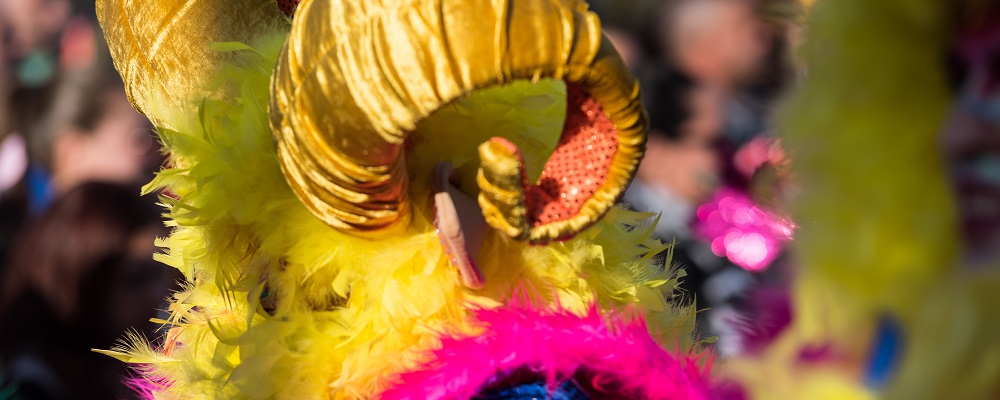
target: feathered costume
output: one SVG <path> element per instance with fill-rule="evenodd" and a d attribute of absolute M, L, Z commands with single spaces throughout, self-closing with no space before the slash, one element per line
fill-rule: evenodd
<path fill-rule="evenodd" d="M 964 268 L 958 256 L 962 244 L 954 198 L 940 150 L 944 118 L 955 97 L 948 89 L 946 56 L 954 47 L 964 23 L 977 23 L 993 3 L 986 1 L 900 0 L 839 0 L 817 2 L 807 29 L 808 78 L 787 103 L 781 130 L 793 160 L 801 194 L 797 200 L 795 256 L 800 265 L 792 291 L 793 324 L 765 351 L 726 363 L 727 373 L 741 383 L 752 398 L 867 399 L 994 399 L 1000 397 L 1000 319 L 996 318 L 1000 303 L 1000 270 Z"/>
<path fill-rule="evenodd" d="M 636 82 L 601 33 L 598 21 L 582 1 L 390 0 L 307 0 L 299 4 L 285 0 L 100 0 L 97 11 L 132 104 L 155 123 L 171 161 L 145 191 L 161 191 L 175 231 L 160 243 L 166 250 L 158 259 L 184 272 L 188 288 L 175 296 L 164 342 L 152 348 L 138 337 L 107 353 L 137 366 L 143 376 L 137 383 L 154 398 L 372 398 L 400 383 L 396 377 L 430 366 L 434 350 L 463 339 L 442 339 L 442 335 L 488 341 L 491 324 L 480 317 L 494 315 L 497 321 L 562 319 L 559 323 L 581 325 L 563 344 L 584 347 L 593 338 L 651 349 L 656 342 L 685 357 L 653 360 L 642 373 L 680 378 L 669 398 L 684 399 L 704 396 L 706 378 L 692 352 L 693 307 L 674 305 L 677 271 L 665 268 L 658 256 L 670 247 L 651 237 L 651 216 L 613 208 L 643 153 L 646 125 Z M 427 382 L 436 398 L 466 398 L 485 386 L 449 391 L 449 382 Z M 616 321 L 630 308 L 639 310 L 655 340 L 640 334 L 646 325 Z M 543 386 L 552 393 L 575 376 L 560 368 Z M 532 306 L 497 310 L 522 288 Z M 525 365 L 505 365 L 511 368 L 546 369 L 528 358 Z"/>
<path fill-rule="evenodd" d="M 397 385 L 382 395 L 383 399 L 464 398 L 474 397 L 496 399 L 519 398 L 555 398 L 578 399 L 592 398 L 649 399 L 708 399 L 706 381 L 699 378 L 703 373 L 696 363 L 680 362 L 666 352 L 648 336 L 646 327 L 639 321 L 626 322 L 615 315 L 609 315 L 611 323 L 595 310 L 582 317 L 565 311 L 544 312 L 515 304 L 506 307 L 475 312 L 475 320 L 484 332 L 470 336 L 447 337 L 421 370 L 404 374 L 396 379 Z M 554 394 L 547 391 L 546 385 L 558 387 Z"/>

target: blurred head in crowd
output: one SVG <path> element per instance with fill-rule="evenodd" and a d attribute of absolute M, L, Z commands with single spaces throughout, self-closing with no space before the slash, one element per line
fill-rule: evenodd
<path fill-rule="evenodd" d="M 665 186 L 676 196 L 690 204 L 698 204 L 712 194 L 717 186 L 721 167 L 721 161 L 717 146 L 721 131 L 721 108 L 722 94 L 719 90 L 708 87 L 697 87 L 691 89 L 681 101 L 687 116 L 676 127 L 676 131 L 668 134 L 661 132 L 653 132 L 648 139 L 646 156 L 640 165 L 637 177 L 646 184 L 654 186 Z"/>
<path fill-rule="evenodd" d="M 137 160 L 144 157 L 150 171 L 158 164 L 151 136 L 143 134 L 145 123 L 123 105 L 123 87 L 111 65 L 110 57 L 101 39 L 93 0 L 0 0 L 0 260 L 5 259 L 12 244 L 12 238 L 22 223 L 45 208 L 55 196 L 84 181 L 95 180 L 123 182 L 138 179 Z M 121 132 L 133 132 L 131 146 L 117 146 Z"/>
<path fill-rule="evenodd" d="M 0 140 L 12 133 L 22 136 L 27 143 L 31 162 L 52 175 L 54 191 L 63 191 L 84 180 L 126 181 L 137 178 L 136 165 L 144 144 L 151 150 L 151 141 L 137 133 L 138 147 L 118 146 L 112 136 L 122 136 L 134 130 L 147 127 L 140 116 L 127 110 L 123 86 L 111 62 L 109 53 L 100 35 L 92 0 L 0 0 L 0 55 L 4 56 L 0 76 Z M 73 165 L 72 172 L 66 168 L 67 163 Z"/>
<path fill-rule="evenodd" d="M 675 0 L 665 7 L 660 26 L 662 30 L 661 35 L 667 38 L 664 44 L 671 60 L 680 70 L 694 80 L 701 83 L 732 87 L 752 77 L 760 71 L 772 46 L 774 34 L 769 26 L 763 22 L 757 14 L 754 0 Z"/>
<path fill-rule="evenodd" d="M 2 44 L 8 57 L 15 58 L 25 57 L 34 49 L 51 44 L 70 16 L 72 7 L 68 0 L 0 0 L 0 26 L 3 30 Z"/>
<path fill-rule="evenodd" d="M 120 382 L 125 367 L 109 357 L 93 353 L 91 348 L 107 348 L 129 328 L 135 328 L 151 336 L 155 328 L 149 321 L 168 293 L 173 276 L 167 267 L 152 260 L 155 237 L 166 233 L 154 204 L 137 196 L 137 188 L 105 183 L 87 183 L 76 188 L 54 203 L 20 238 L 3 278 L 0 301 L 0 352 L 5 378 L 12 381 L 29 397 L 41 393 L 37 398 L 115 398 L 126 392 Z"/>
<path fill-rule="evenodd" d="M 962 24 L 965 28 L 955 42 L 949 61 L 955 95 L 955 100 L 942 134 L 942 146 L 957 196 L 966 251 L 966 261 L 971 265 L 993 265 L 1000 257 L 1000 13 L 994 6 L 992 13 L 981 13 Z"/>
<path fill-rule="evenodd" d="M 14 122 L 15 129 L 25 135 L 32 163 L 48 172 L 50 189 L 56 194 L 64 192 L 86 181 L 135 182 L 160 163 L 149 123 L 129 105 L 121 80 L 109 63 L 102 63 L 94 68 L 61 74 L 50 86 L 39 90 L 25 90 L 14 94 L 16 112 Z"/>

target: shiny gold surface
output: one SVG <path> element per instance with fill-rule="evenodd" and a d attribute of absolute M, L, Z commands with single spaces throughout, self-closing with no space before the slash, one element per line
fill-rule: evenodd
<path fill-rule="evenodd" d="M 278 29 L 287 29 L 288 22 L 272 0 L 232 0 L 223 2 L 191 0 L 97 0 L 97 13 L 117 69 L 121 73 L 128 96 L 133 105 L 157 126 L 176 129 L 171 120 L 191 114 L 191 110 L 204 98 L 234 98 L 236 93 L 234 88 L 211 89 L 220 86 L 209 81 L 224 63 L 232 60 L 232 53 L 213 50 L 212 43 L 221 42 L 251 43 L 262 34 Z"/>
<path fill-rule="evenodd" d="M 643 151 L 647 119 L 640 102 L 637 82 L 601 33 L 598 21 L 582 1 L 358 0 L 306 0 L 297 9 L 292 30 L 273 79 L 271 117 L 284 172 L 295 192 L 313 213 L 333 227 L 350 232 L 378 234 L 407 225 L 409 206 L 403 143 L 419 122 L 444 105 L 475 90 L 523 79 L 554 78 L 581 85 L 602 105 L 619 131 L 619 145 L 606 182 L 582 208 L 577 216 L 525 231 L 523 199 L 508 199 L 514 187 L 498 184 L 516 178 L 510 154 L 496 153 L 483 159 L 481 176 L 495 183 L 481 186 L 480 204 L 507 199 L 483 210 L 489 224 L 513 237 L 538 243 L 570 236 L 602 217 L 617 199 L 633 175 Z"/>

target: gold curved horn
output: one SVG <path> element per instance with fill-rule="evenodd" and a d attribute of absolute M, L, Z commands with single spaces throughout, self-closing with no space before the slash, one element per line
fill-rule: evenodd
<path fill-rule="evenodd" d="M 108 43 L 116 68 L 122 76 L 129 99 L 133 106 L 159 127 L 178 128 L 170 123 L 175 115 L 189 115 L 193 105 L 205 98 L 233 98 L 237 93 L 220 93 L 212 89 L 210 82 L 218 68 L 234 56 L 229 53 L 212 50 L 210 45 L 214 42 L 230 42 L 253 43 L 256 38 L 277 29 L 287 29 L 288 21 L 272 0 L 97 0 L 96 6 L 98 18 Z"/>
<path fill-rule="evenodd" d="M 449 102 L 480 89 L 521 79 L 560 78 L 601 107 L 594 109 L 611 122 L 614 147 L 604 156 L 611 160 L 598 171 L 599 181 L 587 198 L 565 215 L 545 215 L 531 199 L 544 182 L 531 186 L 518 175 L 516 152 L 483 152 L 479 199 L 488 223 L 515 238 L 538 243 L 569 237 L 606 213 L 630 181 L 644 150 L 647 117 L 640 102 L 637 82 L 600 31 L 599 22 L 582 1 L 495 0 L 381 1 L 363 0 L 312 0 L 301 3 L 273 80 L 271 115 L 283 170 L 298 196 L 316 216 L 335 228 L 356 233 L 377 232 L 405 225 L 409 218 L 403 143 L 419 122 Z"/>

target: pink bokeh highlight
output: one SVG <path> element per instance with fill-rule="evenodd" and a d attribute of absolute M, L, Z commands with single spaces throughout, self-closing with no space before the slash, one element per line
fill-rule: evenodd
<path fill-rule="evenodd" d="M 725 187 L 718 190 L 711 200 L 699 207 L 694 228 L 699 235 L 711 243 L 711 249 L 716 256 L 724 257 L 748 271 L 759 272 L 766 269 L 781 251 L 786 243 L 792 239 L 795 226 L 790 219 L 781 217 L 758 206 L 747 194 L 732 188 Z"/>

